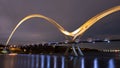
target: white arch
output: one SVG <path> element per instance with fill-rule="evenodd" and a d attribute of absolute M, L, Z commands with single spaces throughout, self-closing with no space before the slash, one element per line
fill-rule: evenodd
<path fill-rule="evenodd" d="M 68 36 L 72 36 L 74 38 L 71 40 L 74 40 L 79 36 L 81 35 L 88 29 L 93 25 L 99 20 L 108 15 L 117 11 L 120 11 L 120 6 L 117 6 L 113 7 L 98 14 L 87 21 L 84 23 L 86 24 L 84 24 L 74 31 L 73 32 L 69 32 L 66 30 L 55 21 L 52 19 L 40 14 L 34 14 L 27 16 L 20 21 L 13 30 L 10 35 L 6 43 L 7 46 L 9 42 L 14 33 L 19 26 L 25 21 L 31 18 L 32 18 L 36 17 L 44 19 L 48 21 L 57 27 L 63 34 Z"/>
<path fill-rule="evenodd" d="M 118 11 L 120 11 L 120 6 L 116 6 L 114 7 L 113 7 L 102 12 L 96 15 L 84 23 L 84 24 L 74 31 L 73 30 L 73 34 L 75 34 L 74 38 L 73 39 L 73 40 L 77 38 L 76 37 L 80 36 L 81 35 L 88 29 L 93 25 L 96 23 L 98 22 L 96 21 L 98 21 L 106 16 Z"/>
<path fill-rule="evenodd" d="M 54 25 L 64 34 L 69 36 L 73 36 L 73 34 L 72 34 L 67 31 L 55 21 L 52 19 L 40 14 L 31 14 L 33 15 L 29 15 L 22 19 L 16 26 L 11 33 L 6 43 L 6 46 L 8 44 L 10 40 L 14 33 L 21 24 L 27 20 L 33 18 L 37 17 L 40 18 L 44 19 L 48 21 Z"/>

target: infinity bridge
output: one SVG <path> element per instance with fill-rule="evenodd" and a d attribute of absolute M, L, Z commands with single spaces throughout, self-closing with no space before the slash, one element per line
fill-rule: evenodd
<path fill-rule="evenodd" d="M 75 41 L 78 36 L 82 36 L 84 32 L 88 29 L 98 21 L 104 17 L 118 11 L 120 11 L 120 6 L 116 6 L 114 7 L 113 7 L 98 14 L 87 21 L 81 26 L 77 29 L 72 32 L 69 32 L 66 30 L 54 20 L 50 18 L 40 14 L 34 14 L 27 16 L 20 21 L 13 30 L 10 35 L 6 43 L 7 46 L 8 44 L 11 39 L 11 38 L 18 27 L 24 22 L 29 19 L 37 17 L 40 18 L 44 19 L 48 21 L 56 27 L 57 27 L 57 28 L 60 32 L 66 36 L 71 37 L 73 38 L 68 41 Z M 78 56 L 78 53 L 76 51 L 76 46 L 78 50 L 81 56 L 82 55 L 83 55 L 82 51 L 81 51 L 79 46 L 77 46 L 74 44 L 72 44 L 72 48 L 75 55 Z M 65 51 L 68 52 L 68 50 L 71 48 L 69 48 Z"/>

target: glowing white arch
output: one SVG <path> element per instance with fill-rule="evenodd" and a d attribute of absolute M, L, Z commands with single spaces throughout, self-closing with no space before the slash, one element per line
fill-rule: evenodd
<path fill-rule="evenodd" d="M 73 34 L 72 34 L 67 31 L 54 20 L 50 18 L 40 14 L 31 14 L 33 15 L 29 15 L 22 19 L 16 26 L 11 33 L 6 43 L 6 46 L 8 44 L 11 38 L 18 27 L 24 22 L 29 19 L 37 17 L 40 18 L 44 19 L 48 21 L 52 24 L 56 26 L 62 33 L 69 36 L 73 36 Z"/>
<path fill-rule="evenodd" d="M 71 40 L 77 39 L 75 38 L 81 35 L 89 28 L 99 20 L 108 15 L 117 11 L 120 11 L 120 6 L 116 6 L 112 8 L 111 8 L 100 13 L 93 17 L 87 21 L 84 23 L 86 24 L 84 24 L 74 31 L 73 32 L 69 32 L 66 30 L 55 21 L 52 19 L 40 14 L 34 14 L 27 16 L 20 21 L 13 30 L 10 35 L 6 43 L 7 46 L 9 42 L 14 33 L 19 26 L 25 21 L 31 18 L 37 17 L 40 18 L 44 19 L 48 21 L 57 27 L 63 34 L 68 36 L 72 36 L 74 38 Z"/>
<path fill-rule="evenodd" d="M 118 11 L 120 11 L 120 6 L 116 6 L 114 7 L 113 7 L 102 12 L 96 15 L 84 23 L 84 24 L 74 31 L 73 30 L 73 34 L 75 34 L 74 38 L 72 39 L 77 39 L 75 38 L 81 35 L 89 28 L 96 23 L 98 22 L 96 21 L 98 21 L 106 16 Z"/>

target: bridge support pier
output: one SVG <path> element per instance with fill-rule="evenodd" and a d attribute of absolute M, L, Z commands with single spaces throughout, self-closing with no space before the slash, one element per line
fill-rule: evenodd
<path fill-rule="evenodd" d="M 72 44 L 71 46 L 66 49 L 65 54 L 65 55 L 69 54 L 69 51 L 72 47 L 72 53 L 76 56 L 83 56 L 84 55 L 80 48 L 80 46 L 75 44 Z"/>

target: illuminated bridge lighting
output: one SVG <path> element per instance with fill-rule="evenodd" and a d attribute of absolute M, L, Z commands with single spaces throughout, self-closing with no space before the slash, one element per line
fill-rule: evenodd
<path fill-rule="evenodd" d="M 44 19 L 48 21 L 52 24 L 56 26 L 60 31 L 62 33 L 65 35 L 70 36 L 68 37 L 73 37 L 72 40 L 74 40 L 79 36 L 83 35 L 83 33 L 98 21 L 104 17 L 118 11 L 120 11 L 120 6 L 117 6 L 113 7 L 100 13 L 95 16 L 94 16 L 90 19 L 87 21 L 81 26 L 77 29 L 72 32 L 69 32 L 66 30 L 55 21 L 52 19 L 43 15 L 39 14 L 34 14 L 27 16 L 20 21 L 13 30 L 10 35 L 6 43 L 7 46 L 9 42 L 14 33 L 19 26 L 24 22 L 29 19 L 37 17 L 40 18 Z"/>
<path fill-rule="evenodd" d="M 63 36 L 66 36 L 70 38 L 72 38 L 68 40 L 73 42 L 67 42 L 67 44 L 71 44 L 72 49 L 75 55 L 77 56 L 77 53 L 76 48 L 79 46 L 74 46 L 77 44 L 73 44 L 75 40 L 76 40 L 78 36 L 82 36 L 84 33 L 86 31 L 96 23 L 98 23 L 96 22 L 103 18 L 115 12 L 120 11 L 120 6 L 116 6 L 114 7 L 113 7 L 102 12 L 94 16 L 90 19 L 87 21 L 81 26 L 75 30 L 71 32 L 70 32 L 65 29 L 54 20 L 50 18 L 40 14 L 32 14 L 27 16 L 20 21 L 15 27 L 12 31 L 8 38 L 6 42 L 6 46 L 7 46 L 13 35 L 20 25 L 27 20 L 31 19 L 32 18 L 39 18 L 44 19 L 53 25 L 63 34 L 65 35 Z M 82 52 L 79 52 L 81 56 L 82 54 L 83 56 Z M 96 43 L 96 41 L 95 41 L 91 43 Z M 107 42 L 110 43 L 109 39 Z M 48 45 L 48 44 L 49 43 L 45 44 Z M 80 49 L 79 47 L 78 49 Z"/>
<path fill-rule="evenodd" d="M 112 50 L 104 49 L 103 52 L 120 52 L 120 50 L 116 50 L 118 49 Z"/>

